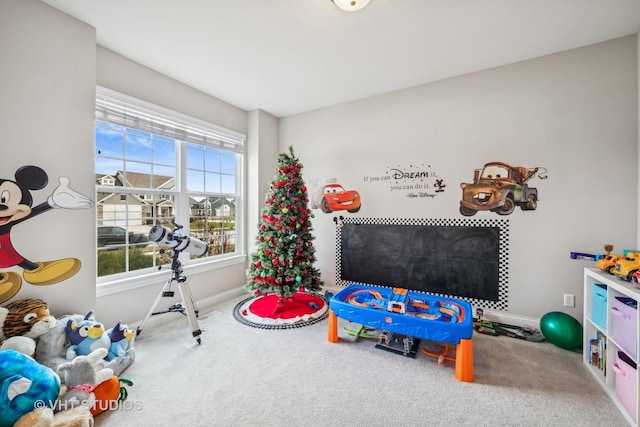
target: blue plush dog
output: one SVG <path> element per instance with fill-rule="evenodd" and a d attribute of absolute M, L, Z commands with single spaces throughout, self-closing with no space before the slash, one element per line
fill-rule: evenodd
<path fill-rule="evenodd" d="M 67 350 L 66 357 L 69 361 L 80 355 L 87 355 L 99 348 L 103 348 L 109 350 L 111 343 L 103 325 L 95 320 L 93 311 L 90 311 L 81 322 L 76 322 L 70 319 L 67 323 L 66 330 L 67 339 L 71 345 Z"/>
<path fill-rule="evenodd" d="M 109 360 L 119 357 L 127 356 L 131 353 L 133 346 L 133 339 L 135 335 L 135 332 L 127 326 L 118 321 L 114 327 L 106 331 L 106 333 L 109 337 L 111 343 L 109 351 L 106 359 Z"/>

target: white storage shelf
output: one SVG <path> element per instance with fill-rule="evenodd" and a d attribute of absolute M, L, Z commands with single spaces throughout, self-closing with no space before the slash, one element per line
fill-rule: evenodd
<path fill-rule="evenodd" d="M 618 351 L 622 351 L 637 365 L 638 359 L 631 354 L 640 354 L 637 347 L 640 340 L 636 340 L 635 349 L 624 348 L 616 339 L 613 333 L 613 320 L 612 308 L 616 297 L 624 297 L 631 298 L 637 302 L 640 301 L 640 290 L 630 283 L 597 268 L 585 268 L 584 275 L 584 281 L 583 362 L 588 368 L 632 426 L 638 426 L 637 400 L 640 395 L 638 388 L 638 369 L 635 370 L 635 386 L 632 395 L 636 408 L 632 413 L 627 409 L 629 397 L 626 397 L 626 406 L 616 392 L 616 379 L 619 375 L 613 370 Z M 606 323 L 604 327 L 592 320 L 592 311 L 594 299 L 594 284 L 606 285 Z M 590 362 L 591 351 L 590 341 L 596 338 L 598 334 L 606 336 L 606 362 L 604 371 Z M 639 316 L 635 316 L 634 321 L 637 325 Z"/>

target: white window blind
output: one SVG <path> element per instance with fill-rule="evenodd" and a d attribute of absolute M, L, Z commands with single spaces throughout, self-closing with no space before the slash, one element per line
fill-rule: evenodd
<path fill-rule="evenodd" d="M 117 99 L 98 92 L 96 99 L 96 119 L 106 122 L 136 129 L 184 141 L 207 145 L 239 153 L 244 151 L 244 135 L 234 133 L 225 129 L 215 128 L 207 123 L 202 126 L 194 125 L 191 118 L 189 123 L 183 122 L 176 118 L 178 113 L 171 112 L 171 118 L 157 112 L 157 108 L 152 111 L 139 104 L 133 104 L 122 99 Z"/>

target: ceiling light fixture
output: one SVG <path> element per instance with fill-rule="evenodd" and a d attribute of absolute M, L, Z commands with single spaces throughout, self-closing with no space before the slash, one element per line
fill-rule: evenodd
<path fill-rule="evenodd" d="M 371 0 L 332 0 L 337 6 L 343 10 L 351 12 L 352 11 L 357 11 L 365 7 Z"/>

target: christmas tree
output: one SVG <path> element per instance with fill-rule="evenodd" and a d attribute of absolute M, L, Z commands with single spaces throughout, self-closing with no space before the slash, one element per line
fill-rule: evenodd
<path fill-rule="evenodd" d="M 294 155 L 293 148 L 289 146 L 289 154 L 281 153 L 277 160 L 276 174 L 265 197 L 265 205 L 261 212 L 261 218 L 256 243 L 256 252 L 251 255 L 251 263 L 247 273 L 247 281 L 245 288 L 257 294 L 275 294 L 282 298 L 288 298 L 298 291 L 319 291 L 322 285 L 319 271 L 312 266 L 315 260 L 311 222 L 313 215 L 307 206 L 308 200 L 307 190 L 301 173 L 302 165 Z"/>

